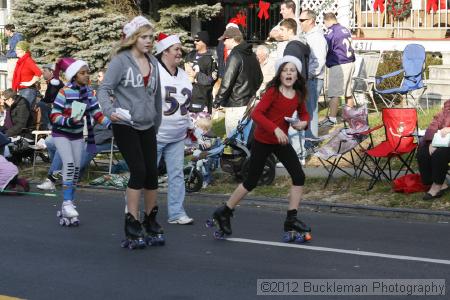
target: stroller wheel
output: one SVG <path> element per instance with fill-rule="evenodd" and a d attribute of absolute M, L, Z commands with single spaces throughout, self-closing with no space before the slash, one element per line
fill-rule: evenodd
<path fill-rule="evenodd" d="M 44 163 L 50 163 L 50 160 L 47 154 L 40 152 L 39 151 L 38 155 Z"/>
<path fill-rule="evenodd" d="M 269 156 L 266 161 L 264 167 L 263 172 L 258 182 L 258 185 L 271 185 L 275 177 L 275 172 L 276 164 L 274 159 L 270 156 Z M 242 169 L 241 173 L 243 178 L 247 178 L 249 169 L 249 158 L 246 158 L 242 165 Z"/>
<path fill-rule="evenodd" d="M 196 168 L 192 166 L 189 166 L 184 168 L 184 173 L 185 189 L 187 193 L 197 192 L 202 188 L 203 182 L 203 175 Z"/>

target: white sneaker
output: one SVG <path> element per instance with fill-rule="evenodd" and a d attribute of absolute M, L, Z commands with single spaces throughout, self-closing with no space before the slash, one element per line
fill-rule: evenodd
<path fill-rule="evenodd" d="M 184 225 L 188 225 L 193 224 L 194 220 L 194 219 L 187 216 L 183 216 L 178 219 L 170 221 L 167 222 L 170 224 L 175 224 Z"/>
<path fill-rule="evenodd" d="M 55 185 L 51 180 L 47 178 L 44 182 L 36 186 L 38 189 L 43 190 L 54 190 L 56 189 Z"/>
<path fill-rule="evenodd" d="M 70 201 L 63 201 L 62 208 L 62 216 L 68 218 L 78 217 L 79 215 L 75 208 L 76 208 L 73 203 L 73 202 L 69 200 Z"/>

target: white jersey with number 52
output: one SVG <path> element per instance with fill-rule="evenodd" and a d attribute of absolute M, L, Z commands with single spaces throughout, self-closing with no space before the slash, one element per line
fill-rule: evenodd
<path fill-rule="evenodd" d="M 158 142 L 167 143 L 176 142 L 182 140 L 186 137 L 186 132 L 190 125 L 190 119 L 188 109 L 191 101 L 192 91 L 192 85 L 185 71 L 179 68 L 178 68 L 176 76 L 172 76 L 159 62 L 158 65 L 160 74 L 162 101 L 162 120 L 157 137 Z"/>

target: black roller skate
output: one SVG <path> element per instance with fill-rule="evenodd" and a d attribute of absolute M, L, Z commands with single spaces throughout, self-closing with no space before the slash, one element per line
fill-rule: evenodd
<path fill-rule="evenodd" d="M 145 248 L 146 244 L 144 238 L 144 234 L 145 232 L 140 221 L 135 219 L 133 215 L 128 212 L 125 216 L 125 231 L 126 239 L 122 241 L 121 246 L 123 248 L 128 248 L 131 250 L 138 248 L 141 249 Z"/>
<path fill-rule="evenodd" d="M 156 220 L 156 216 L 158 212 L 158 206 L 155 206 L 152 210 L 149 215 L 145 214 L 144 213 L 144 218 L 143 225 L 145 229 L 146 233 L 145 242 L 146 240 L 147 245 L 152 246 L 161 246 L 165 244 L 165 240 L 163 228 L 160 226 Z"/>
<path fill-rule="evenodd" d="M 60 211 L 57 211 L 57 216 L 59 219 L 59 224 L 62 226 L 79 226 L 80 222 L 78 218 L 79 214 L 75 208 L 76 208 L 72 201 L 63 201 L 62 207 Z"/>
<path fill-rule="evenodd" d="M 297 210 L 289 210 L 287 213 L 287 217 L 284 223 L 284 230 L 283 241 L 288 242 L 303 243 L 312 239 L 311 233 L 311 228 L 303 222 L 297 218 Z"/>
<path fill-rule="evenodd" d="M 214 238 L 219 239 L 224 239 L 226 235 L 231 235 L 232 233 L 230 219 L 233 215 L 233 209 L 230 209 L 226 204 L 216 209 L 213 214 L 212 219 L 208 219 L 206 222 L 206 227 L 210 228 L 213 227 L 218 227 L 219 229 L 214 232 Z"/>

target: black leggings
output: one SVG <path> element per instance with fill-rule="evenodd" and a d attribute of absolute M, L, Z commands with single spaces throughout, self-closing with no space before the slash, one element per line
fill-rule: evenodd
<path fill-rule="evenodd" d="M 430 157 L 429 150 L 429 143 L 421 143 L 418 150 L 417 157 L 420 172 L 423 184 L 427 185 L 431 185 L 433 183 L 440 185 L 444 183 L 449 166 L 448 165 L 450 162 L 450 147 L 442 147 L 436 149 Z"/>
<path fill-rule="evenodd" d="M 243 183 L 244 188 L 249 191 L 253 190 L 257 185 L 259 179 L 263 172 L 266 160 L 271 153 L 274 153 L 277 158 L 281 162 L 288 172 L 292 180 L 292 184 L 295 186 L 303 186 L 305 181 L 305 175 L 303 171 L 296 152 L 290 144 L 285 145 L 275 144 L 265 144 L 254 140 L 252 144 L 248 176 Z"/>
<path fill-rule="evenodd" d="M 158 187 L 157 154 L 157 147 L 156 134 L 153 126 L 146 130 L 137 130 L 127 125 L 113 124 L 112 128 L 117 145 L 130 170 L 130 178 L 127 186 L 132 189 L 143 189 L 156 190 Z"/>

